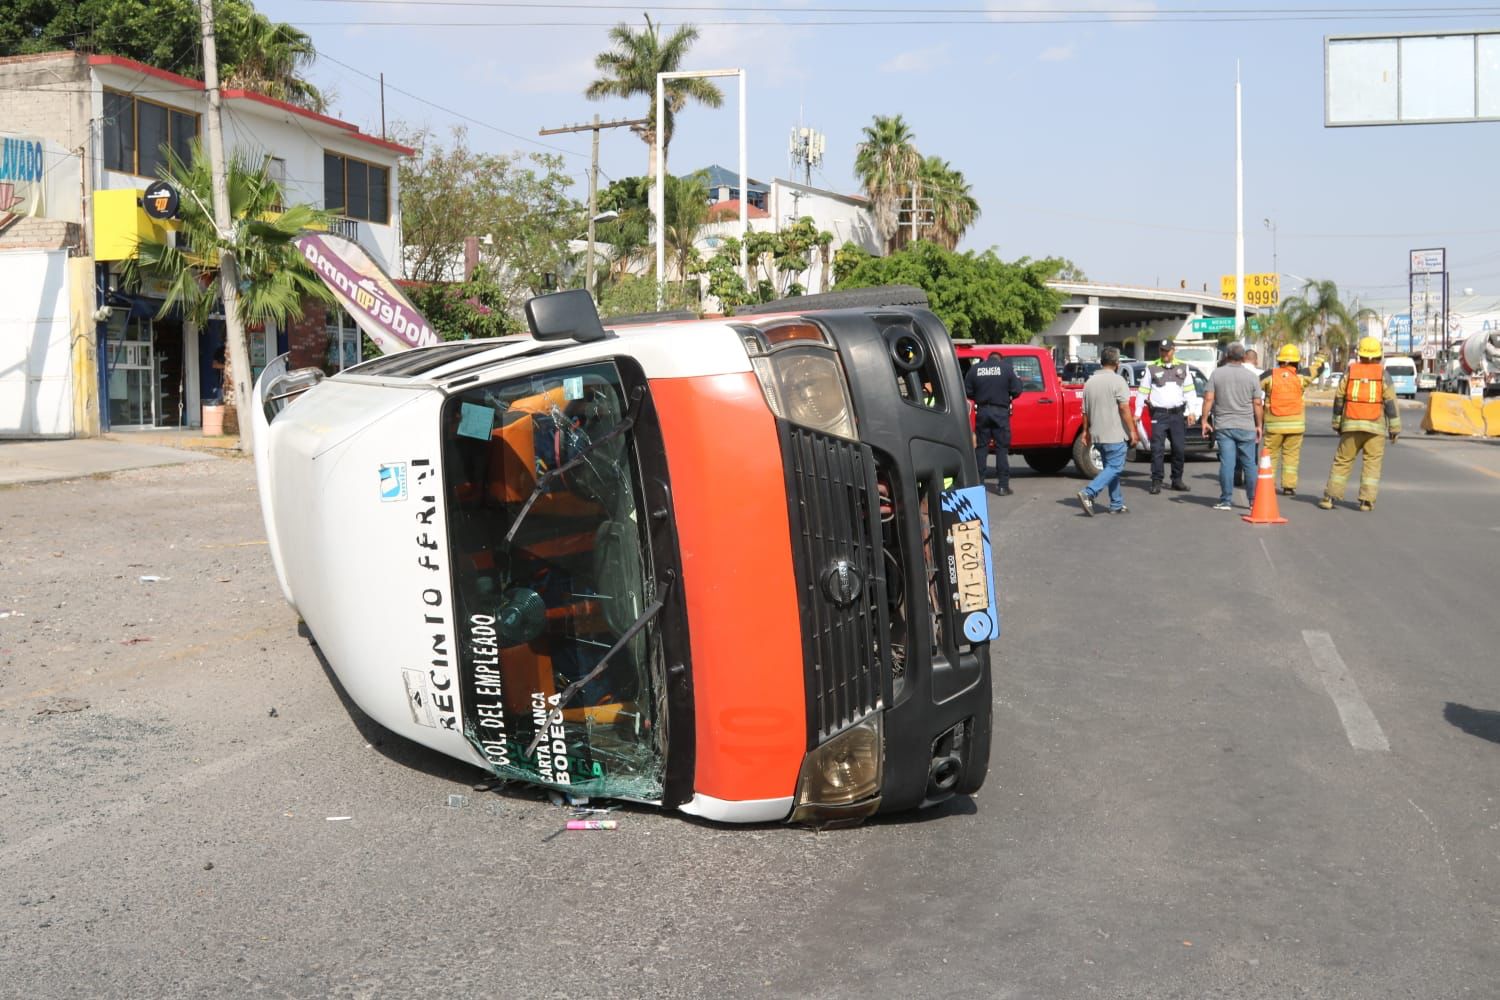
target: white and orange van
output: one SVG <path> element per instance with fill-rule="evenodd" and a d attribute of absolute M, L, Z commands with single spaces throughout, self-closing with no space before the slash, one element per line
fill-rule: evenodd
<path fill-rule="evenodd" d="M 328 378 L 275 361 L 258 380 L 253 414 L 259 486 L 272 557 L 281 585 L 351 698 L 383 727 L 500 776 L 582 795 L 647 802 L 724 822 L 854 823 L 876 812 L 916 808 L 979 789 L 987 770 L 992 715 L 989 642 L 999 634 L 986 497 L 978 484 L 959 369 L 946 330 L 910 289 L 798 298 L 725 320 L 656 321 L 606 328 L 582 291 L 539 297 L 526 307 L 532 335 L 442 344 L 381 357 Z"/>

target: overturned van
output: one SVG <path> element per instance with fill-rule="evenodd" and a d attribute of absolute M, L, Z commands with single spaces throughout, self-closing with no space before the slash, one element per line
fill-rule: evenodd
<path fill-rule="evenodd" d="M 729 320 L 648 322 L 604 328 L 585 293 L 559 293 L 528 304 L 532 336 L 446 343 L 385 356 L 328 378 L 275 361 L 258 380 L 253 415 L 260 496 L 278 580 L 351 698 L 375 720 L 403 736 L 506 778 L 585 795 L 647 802 L 724 822 L 853 823 L 876 812 L 922 807 L 980 788 L 987 770 L 991 724 L 990 642 L 999 632 L 986 499 L 978 482 L 959 370 L 945 329 L 911 289 L 801 298 Z"/>

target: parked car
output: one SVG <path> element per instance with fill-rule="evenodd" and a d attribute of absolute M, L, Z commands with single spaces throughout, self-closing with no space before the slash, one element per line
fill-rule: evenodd
<path fill-rule="evenodd" d="M 1062 382 L 1069 384 L 1081 384 L 1087 381 L 1088 377 L 1102 366 L 1097 362 L 1085 362 L 1075 361 L 1065 363 L 1059 373 L 1059 377 Z"/>
<path fill-rule="evenodd" d="M 1416 382 L 1418 391 L 1436 391 L 1438 379 L 1436 372 L 1426 371 L 1418 371 L 1416 378 Z"/>

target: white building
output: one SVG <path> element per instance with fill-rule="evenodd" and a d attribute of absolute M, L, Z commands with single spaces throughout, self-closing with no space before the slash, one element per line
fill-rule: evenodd
<path fill-rule="evenodd" d="M 40 168 L 41 191 L 21 201 L 0 175 L 0 205 L 13 200 L 12 213 L 0 212 L 0 436 L 87 436 L 112 428 L 199 425 L 201 403 L 218 395 L 221 375 L 214 362 L 224 339 L 222 320 L 200 330 L 172 315 L 159 318 L 160 289 L 121 289 L 118 269 L 144 235 L 165 236 L 139 207 L 141 192 L 157 175 L 168 147 L 185 156 L 201 129 L 208 102 L 203 83 L 124 58 L 63 52 L 0 59 L 0 135 L 7 149 L 26 150 Z M 257 165 L 268 162 L 289 203 L 307 203 L 339 212 L 336 231 L 356 239 L 387 269 L 399 269 L 401 258 L 397 162 L 413 150 L 363 133 L 346 123 L 245 90 L 222 91 L 226 153 Z M 358 356 L 359 334 L 346 318 L 315 307 L 289 330 L 250 330 L 252 366 L 290 349 L 296 364 L 340 368 Z"/>

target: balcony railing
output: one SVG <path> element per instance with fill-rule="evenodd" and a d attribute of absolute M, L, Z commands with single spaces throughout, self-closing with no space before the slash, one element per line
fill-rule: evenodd
<path fill-rule="evenodd" d="M 336 216 L 331 219 L 329 232 L 333 235 L 343 237 L 356 242 L 359 240 L 359 225 L 357 220 L 340 216 Z"/>

